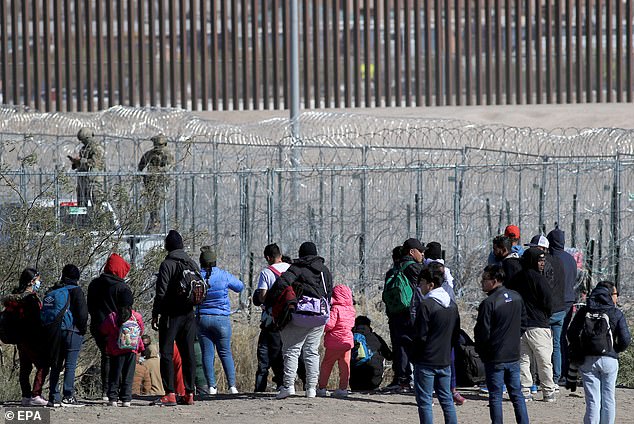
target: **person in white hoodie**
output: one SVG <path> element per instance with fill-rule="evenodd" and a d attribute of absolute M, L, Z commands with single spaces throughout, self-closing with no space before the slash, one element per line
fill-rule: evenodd
<path fill-rule="evenodd" d="M 451 299 L 449 295 L 442 287 L 444 280 L 444 273 L 426 266 L 419 275 L 418 301 L 415 307 L 413 330 L 408 345 L 414 368 L 414 385 L 419 415 L 420 423 L 433 423 L 432 398 L 434 388 L 443 411 L 445 423 L 457 423 L 456 413 L 450 388 L 451 374 L 451 349 L 458 341 L 460 325 L 460 319 L 457 306 Z"/>

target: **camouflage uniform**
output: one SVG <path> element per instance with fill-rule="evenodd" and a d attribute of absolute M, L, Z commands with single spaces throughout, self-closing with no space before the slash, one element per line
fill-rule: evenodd
<path fill-rule="evenodd" d="M 146 229 L 147 233 L 160 228 L 160 208 L 164 203 L 171 180 L 170 176 L 164 174 L 170 170 L 174 162 L 174 158 L 167 148 L 167 138 L 162 135 L 158 135 L 151 138 L 154 148 L 144 153 L 138 165 L 138 172 L 145 170 L 150 175 L 145 175 L 143 178 L 145 189 L 144 197 L 145 196 L 150 216 Z"/>
<path fill-rule="evenodd" d="M 88 128 L 81 128 L 76 137 L 81 141 L 83 145 L 77 158 L 71 158 L 72 168 L 78 172 L 97 172 L 105 170 L 104 154 L 104 150 L 94 139 L 94 134 L 92 130 Z M 92 206 L 103 202 L 103 177 L 95 176 L 78 176 L 77 181 L 77 200 L 79 206 L 88 206 L 89 201 Z"/>

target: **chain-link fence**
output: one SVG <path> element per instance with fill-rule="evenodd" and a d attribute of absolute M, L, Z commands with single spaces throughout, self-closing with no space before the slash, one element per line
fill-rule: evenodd
<path fill-rule="evenodd" d="M 117 108 L 95 115 L 32 114 L 11 110 L 0 110 L 7 119 L 0 126 L 2 174 L 0 198 L 3 203 L 32 199 L 44 191 L 60 200 L 74 197 L 72 185 L 60 183 L 76 176 L 65 160 L 79 145 L 74 135 L 81 125 L 94 128 L 106 152 L 106 172 L 93 174 L 103 179 L 108 192 L 122 187 L 130 193 L 133 204 L 140 208 L 145 202 L 142 179 L 136 168 L 143 151 L 151 147 L 148 137 L 161 131 L 169 136 L 176 160 L 166 201 L 162 206 L 162 229 L 179 228 L 193 251 L 203 244 L 213 244 L 219 252 L 219 264 L 252 283 L 263 261 L 261 252 L 267 243 L 276 242 L 293 257 L 301 241 L 314 240 L 338 282 L 347 282 L 371 297 L 379 287 L 390 264 L 391 249 L 410 236 L 441 243 L 463 294 L 477 296 L 477 278 L 489 252 L 491 238 L 511 223 L 521 226 L 523 241 L 558 224 L 566 233 L 566 244 L 582 253 L 585 265 L 595 277 L 619 280 L 623 292 L 631 291 L 630 278 L 633 274 L 634 131 L 612 129 L 566 129 L 547 131 L 538 129 L 475 125 L 461 121 L 384 119 L 342 114 L 308 113 L 301 118 L 301 137 L 292 138 L 285 120 L 269 120 L 255 125 L 231 126 L 203 121 L 180 111 Z"/>

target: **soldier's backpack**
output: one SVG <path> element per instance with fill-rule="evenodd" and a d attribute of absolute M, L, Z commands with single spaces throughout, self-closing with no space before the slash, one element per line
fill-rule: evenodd
<path fill-rule="evenodd" d="M 386 306 L 387 315 L 392 315 L 404 312 L 409 311 L 415 289 L 410 282 L 404 272 L 405 269 L 416 262 L 414 261 L 408 261 L 400 267 L 395 267 L 391 276 L 387 280 L 382 295 L 382 299 Z"/>
<path fill-rule="evenodd" d="M 613 350 L 613 340 L 609 317 L 605 312 L 595 311 L 587 311 L 584 318 L 584 324 L 580 335 L 581 349 L 584 355 L 595 355 L 600 356 Z"/>
<path fill-rule="evenodd" d="M 133 312 L 130 318 L 120 326 L 117 342 L 117 346 L 119 349 L 132 351 L 136 350 L 138 346 L 142 336 L 141 329 L 136 318 Z"/>
<path fill-rule="evenodd" d="M 183 303 L 194 306 L 201 304 L 206 297 L 209 286 L 207 281 L 202 276 L 199 271 L 192 269 L 185 263 L 181 262 L 180 278 L 176 287 L 176 293 Z"/>
<path fill-rule="evenodd" d="M 366 363 L 372 359 L 374 353 L 367 344 L 367 340 L 364 334 L 354 332 L 353 335 L 354 344 L 351 353 L 351 366 L 360 366 Z"/>

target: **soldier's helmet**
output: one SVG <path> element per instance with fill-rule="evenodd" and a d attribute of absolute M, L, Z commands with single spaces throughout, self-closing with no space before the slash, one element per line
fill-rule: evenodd
<path fill-rule="evenodd" d="M 80 129 L 77 135 L 77 137 L 81 142 L 85 144 L 91 139 L 94 137 L 94 133 L 92 129 L 84 127 Z"/>
<path fill-rule="evenodd" d="M 168 142 L 167 137 L 164 135 L 161 134 L 154 136 L 150 139 L 155 147 L 159 147 L 166 146 Z"/>

